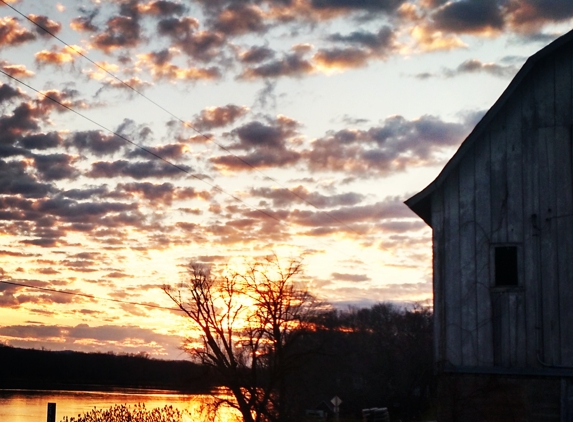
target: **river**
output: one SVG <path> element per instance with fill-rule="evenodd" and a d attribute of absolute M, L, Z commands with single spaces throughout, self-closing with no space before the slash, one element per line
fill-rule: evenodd
<path fill-rule="evenodd" d="M 171 405 L 175 408 L 185 412 L 183 422 L 237 422 L 236 413 L 227 408 L 221 409 L 216 417 L 208 413 L 209 404 L 213 402 L 213 398 L 209 395 L 200 395 L 180 394 L 168 391 L 160 390 L 115 389 L 111 391 L 74 391 L 52 390 L 6 390 L 0 389 L 0 422 L 42 422 L 47 420 L 47 403 L 56 403 L 56 421 L 60 422 L 64 416 L 71 417 L 91 410 L 95 407 L 99 409 L 106 409 L 117 404 L 123 404 L 133 406 L 139 403 L 143 403 L 147 409 Z"/>

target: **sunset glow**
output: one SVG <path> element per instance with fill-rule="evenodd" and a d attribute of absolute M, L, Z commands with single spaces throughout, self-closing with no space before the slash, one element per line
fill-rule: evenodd
<path fill-rule="evenodd" d="M 110 0 L 22 0 L 0 2 L 0 225 L 0 264 L 5 280 L 42 289 L 0 283 L 0 342 L 14 346 L 88 351 L 143 352 L 167 358 L 183 358 L 182 339 L 189 334 L 189 323 L 173 308 L 161 286 L 179 282 L 189 262 L 238 265 L 250 257 L 275 254 L 282 259 L 303 257 L 304 281 L 317 296 L 339 307 L 369 305 L 382 301 L 431 303 L 431 230 L 402 203 L 431 182 L 477 122 L 499 96 L 528 56 L 572 27 L 573 7 L 563 2 L 520 0 L 509 2 L 465 0 L 294 1 Z"/>

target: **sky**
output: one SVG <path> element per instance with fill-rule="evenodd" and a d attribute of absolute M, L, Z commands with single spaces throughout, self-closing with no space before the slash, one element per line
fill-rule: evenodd
<path fill-rule="evenodd" d="M 380 302 L 432 304 L 431 230 L 402 203 L 431 182 L 530 55 L 573 27 L 573 1 L 564 0 L 48 0 L 1 0 L 0 5 L 0 262 L 2 280 L 34 287 L 0 283 L 0 343 L 18 347 L 125 353 L 146 353 L 159 358 L 184 359 L 179 346 L 191 327 L 178 312 L 125 302 L 172 307 L 161 286 L 182 281 L 189 262 L 234 266 L 271 253 L 283 260 L 304 259 L 304 281 L 316 296 L 340 308 L 371 305 Z"/>

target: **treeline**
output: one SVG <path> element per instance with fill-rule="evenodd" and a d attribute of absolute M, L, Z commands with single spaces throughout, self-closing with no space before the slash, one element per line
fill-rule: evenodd
<path fill-rule="evenodd" d="M 406 309 L 387 304 L 377 304 L 370 308 L 361 309 L 335 310 L 320 314 L 315 332 L 309 333 L 305 348 L 315 350 L 301 366 L 298 374 L 293 374 L 292 380 L 299 394 L 300 405 L 309 408 L 318 406 L 322 401 L 329 402 L 335 395 L 342 399 L 340 414 L 359 417 L 361 409 L 376 407 L 388 407 L 393 420 L 416 420 L 431 416 L 435 391 L 432 348 L 432 311 L 418 306 Z"/>
<path fill-rule="evenodd" d="M 207 392 L 215 385 L 213 380 L 204 367 L 188 361 L 171 361 L 152 359 L 145 355 L 135 355 L 104 353 L 86 353 L 70 351 L 50 351 L 9 347 L 0 344 L 0 388 L 79 389 L 114 387 L 168 389 L 191 392 Z"/>
<path fill-rule="evenodd" d="M 307 331 L 295 350 L 287 351 L 296 357 L 296 365 L 289 367 L 287 376 L 289 409 L 302 416 L 307 409 L 319 409 L 329 411 L 330 401 L 336 395 L 343 401 L 340 407 L 341 416 L 358 418 L 363 408 L 388 407 L 393 420 L 418 420 L 431 417 L 432 399 L 435 393 L 432 348 L 432 311 L 421 307 L 404 308 L 382 303 L 368 308 L 325 311 L 317 315 L 313 330 Z M 188 361 L 164 361 L 136 355 L 120 355 L 105 353 L 56 352 L 0 346 L 0 388 L 89 388 L 106 386 L 171 389 L 190 392 L 207 392 L 220 383 L 213 372 L 202 366 Z"/>

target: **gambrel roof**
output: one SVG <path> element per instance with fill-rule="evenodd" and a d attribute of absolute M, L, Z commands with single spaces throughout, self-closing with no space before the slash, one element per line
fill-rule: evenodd
<path fill-rule="evenodd" d="M 432 206 L 431 201 L 432 195 L 443 183 L 462 160 L 467 152 L 486 130 L 493 120 L 506 104 L 525 79 L 536 65 L 561 48 L 566 45 L 573 42 L 573 30 L 554 40 L 554 41 L 530 57 L 528 59 L 503 93 L 475 127 L 443 169 L 436 179 L 420 192 L 407 200 L 405 204 L 411 209 L 429 225 L 431 226 L 432 216 Z"/>

